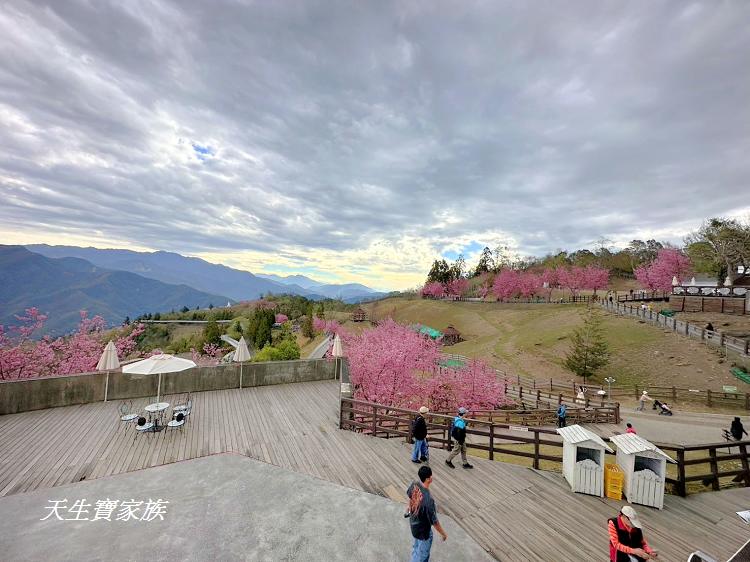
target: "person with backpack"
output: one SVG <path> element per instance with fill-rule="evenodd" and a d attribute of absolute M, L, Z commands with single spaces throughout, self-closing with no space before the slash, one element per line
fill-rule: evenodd
<path fill-rule="evenodd" d="M 642 526 L 634 509 L 627 505 L 622 507 L 618 516 L 608 520 L 608 531 L 610 542 L 610 562 L 640 562 L 658 557 L 658 553 L 649 547 L 643 535 Z"/>
<path fill-rule="evenodd" d="M 440 534 L 443 541 L 447 540 L 447 536 L 438 519 L 435 501 L 432 497 L 429 489 L 433 480 L 432 471 L 429 466 L 421 466 L 418 472 L 419 482 L 413 482 L 406 491 L 409 499 L 409 507 L 404 517 L 409 517 L 412 535 L 414 539 L 410 562 L 429 562 L 433 537 L 432 526 Z"/>
<path fill-rule="evenodd" d="M 567 407 L 562 401 L 559 406 L 556 414 L 558 422 L 558 428 L 566 427 Z"/>
<path fill-rule="evenodd" d="M 412 436 L 414 440 L 414 444 L 411 459 L 413 463 L 429 462 L 429 455 L 427 439 L 427 425 L 424 416 L 430 411 L 425 405 L 419 409 L 419 413 L 414 420 L 412 426 Z"/>
<path fill-rule="evenodd" d="M 465 440 L 466 438 L 466 422 L 464 418 L 467 412 L 466 408 L 460 407 L 458 410 L 458 414 L 454 419 L 451 425 L 451 438 L 456 441 L 456 445 L 454 445 L 453 449 L 445 463 L 451 468 L 455 468 L 452 461 L 460 451 L 464 470 L 474 468 L 468 461 L 466 456 L 467 448 Z"/>

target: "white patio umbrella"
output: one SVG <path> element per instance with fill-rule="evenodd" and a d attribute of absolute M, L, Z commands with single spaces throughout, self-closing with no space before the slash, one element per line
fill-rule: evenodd
<path fill-rule="evenodd" d="M 240 377 L 239 388 L 242 389 L 243 367 L 243 362 L 248 360 L 251 358 L 244 336 L 242 336 L 239 341 L 236 348 L 232 358 L 232 362 L 240 362 L 241 369 L 240 373 Z"/>
<path fill-rule="evenodd" d="M 116 347 L 111 339 L 105 347 L 96 367 L 98 371 L 107 371 L 106 377 L 104 401 L 107 402 L 109 372 L 119 368 L 120 364 Z"/>
<path fill-rule="evenodd" d="M 336 358 L 336 374 L 339 379 L 340 377 L 340 359 L 343 355 L 343 349 L 341 340 L 339 335 L 336 334 L 333 342 L 332 351 L 332 356 Z"/>
<path fill-rule="evenodd" d="M 185 359 L 166 354 L 159 354 L 131 364 L 127 365 L 123 367 L 123 373 L 148 375 L 155 374 L 159 374 L 157 396 L 157 404 L 160 400 L 161 378 L 162 373 L 178 372 L 198 366 L 191 360 Z"/>

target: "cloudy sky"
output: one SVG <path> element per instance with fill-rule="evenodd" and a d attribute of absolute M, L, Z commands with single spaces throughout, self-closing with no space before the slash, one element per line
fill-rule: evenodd
<path fill-rule="evenodd" d="M 48 3 L 11 0 L 0 9 L 0 238 L 5 244 L 38 242 L 175 251 L 258 272 L 303 273 L 325 280 L 356 281 L 384 289 L 418 285 L 435 257 L 473 256 L 485 245 L 508 244 L 524 255 L 592 245 L 603 236 L 622 246 L 635 237 L 678 241 L 709 215 L 747 215 L 750 203 L 750 2 L 567 1 L 533 2 L 337 1 L 53 1 Z"/>

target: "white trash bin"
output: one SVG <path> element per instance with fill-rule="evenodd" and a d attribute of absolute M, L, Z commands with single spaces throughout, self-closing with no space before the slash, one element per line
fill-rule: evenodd
<path fill-rule="evenodd" d="M 582 493 L 600 497 L 604 497 L 604 475 L 605 451 L 614 452 L 598 435 L 578 425 L 557 429 L 563 440 L 563 474 L 574 492 Z"/>

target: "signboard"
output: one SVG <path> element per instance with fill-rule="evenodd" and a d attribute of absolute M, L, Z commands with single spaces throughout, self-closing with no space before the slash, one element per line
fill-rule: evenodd
<path fill-rule="evenodd" d="M 723 388 L 723 392 L 728 393 L 737 393 L 737 387 L 735 386 L 731 386 L 725 385 L 721 388 Z"/>
<path fill-rule="evenodd" d="M 516 431 L 523 431 L 527 432 L 529 431 L 528 427 L 518 426 L 509 426 L 509 430 Z"/>

